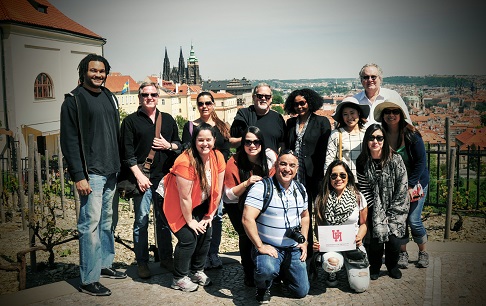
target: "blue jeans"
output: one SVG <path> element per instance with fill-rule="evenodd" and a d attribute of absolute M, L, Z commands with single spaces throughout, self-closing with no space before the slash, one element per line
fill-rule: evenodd
<path fill-rule="evenodd" d="M 265 254 L 260 254 L 253 246 L 252 251 L 252 255 L 255 265 L 254 280 L 257 289 L 270 289 L 275 278 L 281 273 L 283 273 L 282 278 L 284 282 L 288 287 L 291 293 L 297 298 L 304 298 L 308 293 L 310 285 L 309 284 L 306 263 L 300 260 L 301 252 L 300 248 L 276 248 L 278 255 L 278 259 Z"/>
<path fill-rule="evenodd" d="M 410 228 L 413 240 L 418 244 L 423 244 L 427 242 L 427 234 L 424 226 L 422 222 L 421 215 L 427 195 L 428 185 L 423 187 L 424 195 L 420 200 L 414 202 L 410 202 L 410 208 L 407 222 Z M 407 227 L 405 238 L 407 243 L 409 240 L 409 232 Z"/>
<path fill-rule="evenodd" d="M 134 209 L 135 215 L 133 227 L 133 234 L 134 250 L 136 259 L 138 264 L 145 263 L 149 262 L 148 239 L 148 228 L 150 209 L 152 198 L 152 190 L 148 189 L 143 195 L 135 196 L 133 199 Z"/>
<path fill-rule="evenodd" d="M 80 270 L 81 284 L 85 285 L 99 281 L 102 268 L 110 268 L 113 262 L 115 253 L 114 242 L 114 230 L 112 226 L 113 220 L 113 202 L 116 186 L 116 174 L 112 174 L 104 176 L 93 174 L 89 174 L 89 183 L 93 193 L 86 196 L 80 196 L 80 212 L 77 226 L 79 235 Z"/>
<path fill-rule="evenodd" d="M 221 241 L 222 232 L 223 214 L 223 204 L 222 197 L 217 210 L 217 211 L 212 221 L 212 234 L 209 252 L 209 254 L 218 254 Z"/>

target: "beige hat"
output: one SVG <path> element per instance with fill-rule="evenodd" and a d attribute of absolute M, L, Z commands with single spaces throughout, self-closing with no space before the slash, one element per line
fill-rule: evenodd
<path fill-rule="evenodd" d="M 353 105 L 357 106 L 361 109 L 361 113 L 360 117 L 363 118 L 368 118 L 369 113 L 371 108 L 367 105 L 361 105 L 358 100 L 354 97 L 345 97 L 342 101 L 342 102 L 337 105 L 335 112 L 332 116 L 332 117 L 336 122 L 342 115 L 342 109 L 347 106 Z"/>
<path fill-rule="evenodd" d="M 382 122 L 382 117 L 383 119 L 382 113 L 385 108 L 400 108 L 403 114 L 404 114 L 404 118 L 407 123 L 413 126 L 408 109 L 400 95 L 397 92 L 396 94 L 392 94 L 391 96 L 384 98 L 386 99 L 382 102 L 381 102 L 374 107 L 373 116 L 375 121 L 378 122 Z"/>

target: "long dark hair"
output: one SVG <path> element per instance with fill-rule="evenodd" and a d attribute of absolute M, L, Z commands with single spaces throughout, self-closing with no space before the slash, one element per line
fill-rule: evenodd
<path fill-rule="evenodd" d="M 258 155 L 258 162 L 260 162 L 263 170 L 263 176 L 269 176 L 269 171 L 266 154 L 266 150 L 264 138 L 263 134 L 259 128 L 255 126 L 249 126 L 245 131 L 241 139 L 241 143 L 237 150 L 235 157 L 239 171 L 239 177 L 241 182 L 247 180 L 250 176 L 253 166 L 252 162 L 248 159 L 248 155 L 246 153 L 244 149 L 244 142 L 247 134 L 250 133 L 254 134 L 260 141 L 261 152 Z"/>
<path fill-rule="evenodd" d="M 213 127 L 209 124 L 203 122 L 197 126 L 194 126 L 194 130 L 192 134 L 191 145 L 189 149 L 184 152 L 188 154 L 191 166 L 194 167 L 196 174 L 198 177 L 200 182 L 200 186 L 201 190 L 207 190 L 208 184 L 207 178 L 205 172 L 204 163 L 197 149 L 197 138 L 200 132 L 204 130 L 209 130 L 214 138 L 216 138 L 215 132 Z"/>
<path fill-rule="evenodd" d="M 357 159 L 357 164 L 365 164 L 372 158 L 371 155 L 370 150 L 368 146 L 368 141 L 371 136 L 375 131 L 380 130 L 382 133 L 384 138 L 381 157 L 379 158 L 379 162 L 382 168 L 390 159 L 392 152 L 386 133 L 385 129 L 379 124 L 374 123 L 370 125 L 366 130 L 363 140 L 362 145 L 362 150 L 360 154 Z"/>
<path fill-rule="evenodd" d="M 88 70 L 89 64 L 92 61 L 98 61 L 103 63 L 105 67 L 106 76 L 107 75 L 108 75 L 111 67 L 108 62 L 103 56 L 95 54 L 89 54 L 81 60 L 78 66 L 79 80 L 80 84 L 84 84 L 84 79 L 86 75 Z"/>
<path fill-rule="evenodd" d="M 418 130 L 413 126 L 412 126 L 405 121 L 405 116 L 403 111 L 401 108 L 397 108 L 400 110 L 399 130 L 399 134 L 397 139 L 397 143 L 392 146 L 393 149 L 396 150 L 398 149 L 401 143 L 402 139 L 404 139 L 408 144 L 413 143 L 414 135 L 414 134 L 418 134 L 421 138 L 422 136 Z M 386 108 L 382 110 L 382 112 L 380 116 L 382 125 L 385 131 L 389 131 L 389 129 L 388 125 L 384 119 L 383 112 Z"/>
<path fill-rule="evenodd" d="M 348 165 L 344 162 L 340 160 L 334 160 L 328 167 L 326 171 L 322 185 L 319 191 L 315 201 L 316 213 L 316 224 L 321 225 L 325 224 L 324 214 L 329 195 L 333 189 L 330 178 L 333 168 L 337 166 L 343 166 L 347 174 L 348 179 L 346 187 L 347 188 L 355 192 L 358 200 L 359 192 L 355 180 L 354 176 L 351 170 Z"/>
<path fill-rule="evenodd" d="M 213 104 L 213 110 L 210 115 L 212 120 L 215 122 L 215 125 L 226 140 L 230 138 L 230 133 L 228 125 L 219 118 L 214 108 L 215 104 L 214 98 L 212 94 L 210 92 L 204 91 L 203 92 L 199 93 L 196 99 L 197 103 L 199 99 L 201 96 L 209 96 Z"/>

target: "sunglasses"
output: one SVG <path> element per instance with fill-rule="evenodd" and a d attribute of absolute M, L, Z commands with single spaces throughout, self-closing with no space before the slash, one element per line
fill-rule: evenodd
<path fill-rule="evenodd" d="M 261 99 L 266 98 L 264 99 L 268 100 L 272 98 L 272 95 L 268 95 L 260 94 L 257 93 L 256 96 L 258 99 Z"/>
<path fill-rule="evenodd" d="M 304 100 L 302 101 L 294 102 L 293 105 L 294 103 L 294 107 L 302 106 L 300 107 L 302 107 L 306 105 L 308 103 Z"/>
<path fill-rule="evenodd" d="M 388 115 L 392 114 L 395 115 L 399 115 L 401 114 L 401 110 L 399 109 L 384 109 L 383 112 L 383 114 Z"/>
<path fill-rule="evenodd" d="M 379 135 L 377 136 L 372 135 L 372 137 L 371 135 L 368 139 L 368 141 L 374 141 L 375 139 L 379 142 L 382 142 L 384 140 L 384 136 Z"/>
<path fill-rule="evenodd" d="M 213 104 L 213 102 L 209 101 L 205 101 L 207 102 L 197 102 L 197 106 L 200 107 L 205 106 L 203 105 L 209 106 Z"/>
<path fill-rule="evenodd" d="M 253 140 L 245 139 L 244 141 L 244 145 L 248 147 L 250 147 L 252 145 L 259 146 L 261 145 L 261 141 L 257 139 L 258 140 Z"/>
<path fill-rule="evenodd" d="M 150 96 L 154 98 L 156 98 L 160 95 L 157 93 L 141 93 L 140 95 L 145 98 L 149 97 Z"/>
<path fill-rule="evenodd" d="M 364 80 L 369 80 L 371 77 L 371 81 L 372 79 L 373 81 L 377 79 L 375 78 L 379 77 L 375 75 L 368 76 L 370 75 L 367 75 L 360 77 Z"/>
<path fill-rule="evenodd" d="M 339 177 L 338 176 L 343 180 L 347 178 L 347 174 L 345 173 L 336 174 L 338 173 L 332 173 L 330 176 L 331 180 L 335 180 Z"/>

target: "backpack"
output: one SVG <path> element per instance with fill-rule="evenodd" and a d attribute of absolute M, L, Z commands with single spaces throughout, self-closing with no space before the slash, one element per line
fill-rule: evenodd
<path fill-rule="evenodd" d="M 274 182 L 273 181 L 273 177 L 267 177 L 262 179 L 264 187 L 263 198 L 263 203 L 262 208 L 259 214 L 260 215 L 265 212 L 269 205 L 273 196 L 274 187 L 273 189 Z M 253 183 L 240 197 L 238 203 L 240 209 L 242 212 L 244 208 L 244 204 L 248 193 L 254 185 Z M 302 196 L 305 201 L 305 189 L 303 185 L 298 181 L 294 180 L 295 185 L 296 184 L 297 188 Z"/>

